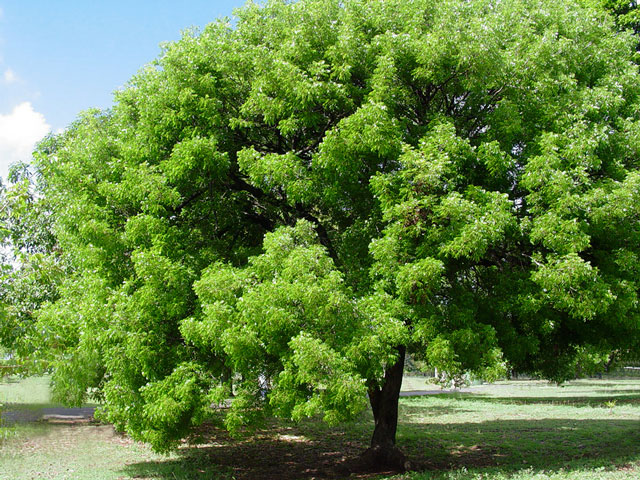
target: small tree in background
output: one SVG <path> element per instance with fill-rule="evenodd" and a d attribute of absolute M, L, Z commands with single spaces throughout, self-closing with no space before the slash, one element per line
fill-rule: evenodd
<path fill-rule="evenodd" d="M 296 419 L 321 413 L 330 424 L 350 420 L 370 404 L 375 422 L 370 458 L 402 468 L 405 458 L 395 445 L 399 393 L 407 350 L 449 374 L 499 375 L 506 366 L 563 381 L 585 346 L 603 352 L 637 347 L 640 236 L 639 109 L 640 78 L 632 61 L 634 40 L 629 34 L 615 34 L 608 16 L 564 1 L 371 1 L 303 0 L 293 3 L 274 1 L 240 9 L 235 27 L 222 20 L 166 46 L 159 60 L 141 70 L 117 96 L 110 112 L 87 112 L 52 142 L 44 143 L 36 161 L 55 220 L 53 232 L 69 269 L 53 300 L 38 310 L 36 327 L 42 334 L 41 348 L 55 357 L 55 392 L 70 403 L 80 403 L 91 386 L 104 396 L 103 416 L 115 425 L 160 450 L 170 449 L 210 415 L 210 406 L 228 396 L 232 376 L 236 395 L 224 421 L 233 432 L 271 413 Z"/>

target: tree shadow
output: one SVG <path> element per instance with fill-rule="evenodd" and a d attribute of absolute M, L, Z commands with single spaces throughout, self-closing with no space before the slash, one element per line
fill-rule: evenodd
<path fill-rule="evenodd" d="M 201 429 L 196 436 L 198 444 L 186 444 L 179 449 L 177 457 L 164 461 L 143 462 L 127 465 L 122 473 L 135 478 L 152 478 L 172 480 L 195 479 L 254 479 L 258 480 L 275 479 L 291 480 L 296 479 L 335 479 L 349 477 L 350 473 L 346 462 L 364 451 L 368 438 L 353 432 L 347 433 L 326 427 L 313 420 L 298 426 L 284 425 L 280 422 L 245 439 L 232 439 L 226 432 L 211 425 Z M 376 475 L 370 472 L 353 478 L 365 478 Z"/>
<path fill-rule="evenodd" d="M 440 394 L 449 398 L 474 402 L 486 402 L 500 404 L 531 405 L 570 405 L 578 407 L 583 406 L 600 406 L 612 401 L 619 405 L 631 405 L 640 403 L 640 393 L 636 390 L 629 393 L 618 393 L 614 391 L 600 392 L 604 395 L 581 396 L 583 395 L 567 395 L 543 397 L 538 396 L 526 397 L 528 396 L 516 397 L 495 397 L 490 394 L 478 393 L 468 393 Z"/>
<path fill-rule="evenodd" d="M 626 384 L 638 385 L 638 381 L 640 378 L 622 378 L 610 381 L 578 380 L 571 381 L 562 385 L 568 387 L 584 387 L 592 389 L 593 388 L 606 388 L 607 390 L 616 389 L 620 387 L 626 387 Z M 636 389 L 635 391 L 637 392 L 640 390 Z"/>
<path fill-rule="evenodd" d="M 521 420 L 499 420 L 476 423 L 432 423 L 427 420 L 419 424 L 404 422 L 399 425 L 398 444 L 421 469 L 444 471 L 454 469 L 497 469 L 505 474 L 528 468 L 541 471 L 575 471 L 585 468 L 611 468 L 640 460 L 640 420 L 581 420 L 559 419 Z M 370 421 L 361 421 L 343 431 L 328 428 L 314 422 L 293 426 L 275 424 L 244 440 L 233 440 L 223 431 L 210 426 L 201 430 L 201 445 L 183 445 L 176 456 L 166 461 L 141 462 L 126 466 L 122 473 L 133 477 L 168 479 L 247 479 L 264 480 L 277 478 L 286 480 L 305 479 L 372 478 L 384 472 L 352 472 L 348 471 L 349 459 L 355 458 L 366 449 L 372 426 Z"/>
<path fill-rule="evenodd" d="M 595 392 L 601 394 L 605 394 L 615 396 L 621 395 L 626 396 L 633 396 L 640 397 L 640 389 L 634 389 L 612 388 L 605 389 L 595 390 Z"/>

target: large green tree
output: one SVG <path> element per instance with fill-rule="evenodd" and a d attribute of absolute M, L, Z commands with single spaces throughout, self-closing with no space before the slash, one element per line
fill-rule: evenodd
<path fill-rule="evenodd" d="M 235 397 L 224 418 L 231 431 L 271 414 L 297 418 L 321 413 L 329 423 L 351 419 L 370 404 L 375 422 L 371 451 L 381 461 L 397 464 L 403 460 L 395 445 L 399 394 L 405 355 L 409 351 L 448 373 L 498 374 L 507 367 L 561 380 L 572 374 L 571 365 L 584 348 L 600 351 L 636 348 L 639 328 L 638 285 L 640 278 L 640 77 L 633 61 L 634 38 L 628 33 L 616 33 L 608 15 L 564 1 L 299 0 L 250 4 L 238 11 L 235 25 L 221 20 L 165 46 L 160 59 L 141 70 L 116 97 L 111 111 L 87 112 L 36 156 L 55 219 L 56 240 L 71 270 L 58 290 L 60 298 L 40 309 L 37 319 L 44 347 L 57 355 L 55 386 L 58 396 L 80 403 L 88 391 L 103 395 L 105 419 L 159 449 L 170 449 L 234 390 Z"/>

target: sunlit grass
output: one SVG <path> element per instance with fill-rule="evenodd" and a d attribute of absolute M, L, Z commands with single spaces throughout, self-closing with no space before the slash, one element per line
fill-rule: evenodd
<path fill-rule="evenodd" d="M 406 392 L 417 391 L 429 391 L 440 390 L 440 386 L 433 383 L 429 377 L 421 376 L 404 376 L 401 389 Z"/>
<path fill-rule="evenodd" d="M 473 479 L 494 480 L 555 479 L 615 480 L 640 477 L 640 381 L 583 380 L 569 383 L 560 387 L 541 381 L 503 382 L 470 389 L 473 392 L 404 399 L 401 404 L 402 423 L 398 440 L 414 455 L 425 458 L 426 472 L 409 474 L 399 477 L 414 480 L 433 479 Z"/>
<path fill-rule="evenodd" d="M 7 405 L 10 404 L 33 405 L 51 405 L 51 400 L 49 387 L 50 377 L 45 376 L 29 378 L 9 377 L 0 379 L 0 403 Z"/>

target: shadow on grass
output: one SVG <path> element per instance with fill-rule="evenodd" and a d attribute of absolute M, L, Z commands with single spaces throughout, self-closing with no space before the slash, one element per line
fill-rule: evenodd
<path fill-rule="evenodd" d="M 626 387 L 631 384 L 632 385 L 639 386 L 640 378 L 636 378 L 632 379 L 626 378 L 628 379 L 620 379 L 620 381 L 602 382 L 595 381 L 591 380 L 573 380 L 562 385 L 569 387 L 588 388 L 592 389 L 595 388 L 606 388 L 607 391 L 616 390 Z M 635 392 L 640 392 L 636 387 Z"/>
<path fill-rule="evenodd" d="M 232 440 L 225 431 L 210 426 L 201 429 L 197 434 L 199 445 L 185 445 L 178 450 L 178 457 L 165 461 L 142 462 L 126 466 L 122 473 L 131 477 L 178 480 L 195 479 L 254 479 L 258 480 L 275 479 L 291 480 L 296 479 L 333 479 L 349 477 L 349 471 L 344 464 L 345 460 L 357 457 L 366 447 L 369 431 L 364 439 L 360 433 L 362 424 L 352 425 L 348 433 L 329 428 L 315 421 L 310 421 L 298 426 L 275 425 L 271 428 L 263 430 L 246 439 Z M 363 478 L 376 475 L 371 474 L 358 477 Z"/>
<path fill-rule="evenodd" d="M 425 469 L 442 471 L 461 468 L 494 468 L 506 473 L 518 471 L 525 467 L 547 472 L 580 470 L 585 468 L 610 467 L 640 460 L 640 420 L 515 420 L 452 424 L 438 424 L 426 422 L 419 424 L 402 423 L 399 428 L 398 443 L 410 457 Z M 345 432 L 320 427 L 314 422 L 296 427 L 275 426 L 243 441 L 232 441 L 225 432 L 211 428 L 202 431 L 205 444 L 181 447 L 178 457 L 167 461 L 142 462 L 127 466 L 123 473 L 132 477 L 167 479 L 282 479 L 327 479 L 348 478 L 349 474 L 344 465 L 345 460 L 356 457 L 366 448 L 372 425 L 363 421 L 349 427 Z M 354 478 L 368 478 L 376 475 L 369 473 L 363 473 Z"/>
<path fill-rule="evenodd" d="M 612 388 L 607 389 L 595 390 L 595 393 L 601 394 L 612 395 L 631 395 L 640 396 L 640 389 L 632 389 Z"/>
<path fill-rule="evenodd" d="M 448 398 L 473 402 L 486 402 L 506 405 L 510 404 L 519 405 L 569 405 L 579 407 L 596 406 L 600 406 L 604 405 L 608 402 L 614 401 L 616 405 L 629 405 L 640 404 L 640 394 L 637 390 L 632 393 L 624 393 L 620 394 L 615 391 L 610 391 L 605 394 L 596 396 L 566 395 L 543 397 L 536 396 L 528 397 L 495 397 L 490 394 L 478 393 L 452 393 L 440 394 L 439 396 Z"/>
<path fill-rule="evenodd" d="M 127 465 L 123 471 L 127 478 L 151 478 L 161 480 L 167 479 L 174 480 L 211 479 L 234 479 L 233 470 L 223 466 L 215 464 L 213 460 L 209 459 L 207 455 L 199 453 L 184 455 L 178 459 L 174 459 L 161 462 L 146 462 Z"/>

